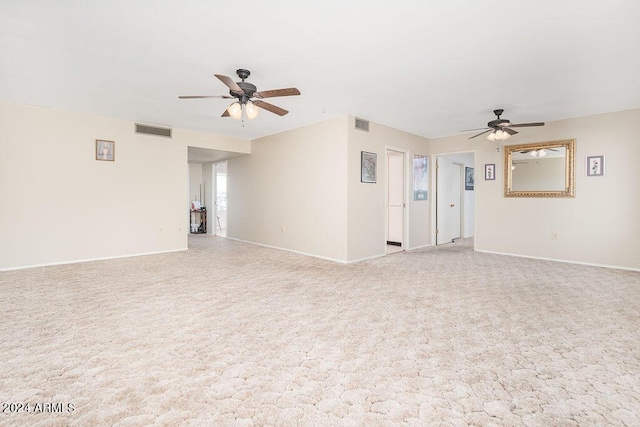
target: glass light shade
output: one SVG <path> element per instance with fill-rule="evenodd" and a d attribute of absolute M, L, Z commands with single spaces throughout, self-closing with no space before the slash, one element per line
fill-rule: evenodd
<path fill-rule="evenodd" d="M 242 115 L 242 107 L 240 103 L 238 102 L 233 102 L 227 109 L 228 112 L 231 117 L 237 120 L 240 120 Z"/>
<path fill-rule="evenodd" d="M 530 152 L 529 153 L 532 157 L 536 157 L 538 156 L 538 152 L 537 150 L 533 150 Z"/>
<path fill-rule="evenodd" d="M 504 131 L 503 132 L 503 140 L 504 140 L 508 139 L 511 135 L 508 133 Z"/>
<path fill-rule="evenodd" d="M 496 135 L 495 132 L 491 132 L 487 137 L 488 140 L 493 141 L 496 139 Z"/>
<path fill-rule="evenodd" d="M 543 157 L 547 155 L 547 152 L 545 150 L 541 149 L 540 151 L 539 149 L 538 155 L 539 157 Z"/>
<path fill-rule="evenodd" d="M 259 108 L 251 102 L 250 101 L 246 104 L 245 108 L 246 114 L 248 119 L 251 120 L 258 116 Z"/>
<path fill-rule="evenodd" d="M 503 140 L 505 132 L 502 130 L 500 129 L 495 132 L 496 133 L 495 138 L 498 140 Z"/>

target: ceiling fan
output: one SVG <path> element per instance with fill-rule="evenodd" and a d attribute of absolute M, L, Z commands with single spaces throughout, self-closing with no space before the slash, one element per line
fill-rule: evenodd
<path fill-rule="evenodd" d="M 487 127 L 483 128 L 471 129 L 463 130 L 462 132 L 484 129 L 484 131 L 469 138 L 472 139 L 489 132 L 491 132 L 486 138 L 492 141 L 497 140 L 506 140 L 512 135 L 519 133 L 511 128 L 517 127 L 521 127 L 544 126 L 545 123 L 541 122 L 531 123 L 513 124 L 507 119 L 501 119 L 500 117 L 504 111 L 503 109 L 497 109 L 493 111 L 497 118 L 487 123 Z"/>
<path fill-rule="evenodd" d="M 229 88 L 229 95 L 193 96 L 180 96 L 177 98 L 184 99 L 211 98 L 236 99 L 224 112 L 220 117 L 231 117 L 238 120 L 242 119 L 244 114 L 250 121 L 258 115 L 259 107 L 280 116 L 288 114 L 287 110 L 261 100 L 261 99 L 266 98 L 300 95 L 300 91 L 296 88 L 289 88 L 264 91 L 257 91 L 256 86 L 244 80 L 250 76 L 250 71 L 245 69 L 238 69 L 236 72 L 242 82 L 234 82 L 232 78 L 222 75 L 216 74 L 214 75 Z"/>

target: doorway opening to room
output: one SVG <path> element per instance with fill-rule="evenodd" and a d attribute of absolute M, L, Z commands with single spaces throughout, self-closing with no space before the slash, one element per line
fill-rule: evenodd
<path fill-rule="evenodd" d="M 223 237 L 227 237 L 227 162 L 216 163 L 215 167 L 216 199 L 215 206 L 215 234 Z"/>
<path fill-rule="evenodd" d="M 405 250 L 405 210 L 406 204 L 405 193 L 406 189 L 405 162 L 406 152 L 387 148 L 386 153 L 387 166 L 386 211 L 386 254 L 401 252 Z"/>
<path fill-rule="evenodd" d="M 436 157 L 436 178 L 435 239 L 436 245 L 454 243 L 459 239 L 468 239 L 474 237 L 475 199 L 475 171 L 474 167 L 475 157 L 473 152 L 440 155 Z"/>

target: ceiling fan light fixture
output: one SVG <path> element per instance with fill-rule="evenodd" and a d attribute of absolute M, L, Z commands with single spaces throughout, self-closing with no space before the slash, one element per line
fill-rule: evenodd
<path fill-rule="evenodd" d="M 487 137 L 488 140 L 492 141 L 496 140 L 496 136 L 495 131 L 490 133 L 489 133 Z"/>
<path fill-rule="evenodd" d="M 511 136 L 508 133 L 501 129 L 499 129 L 495 131 L 495 139 L 502 141 L 507 139 Z"/>
<path fill-rule="evenodd" d="M 538 155 L 539 157 L 543 157 L 547 155 L 547 153 L 544 149 L 540 149 L 542 150 L 539 150 Z"/>
<path fill-rule="evenodd" d="M 251 120 L 257 117 L 258 116 L 259 108 L 254 104 L 250 101 L 249 100 L 246 104 L 245 109 L 246 114 L 248 119 Z"/>
<path fill-rule="evenodd" d="M 233 102 L 227 109 L 228 112 L 231 117 L 237 120 L 240 120 L 242 116 L 242 105 L 238 102 Z"/>
<path fill-rule="evenodd" d="M 538 151 L 536 150 L 531 150 L 533 151 L 529 152 L 529 155 L 533 157 L 537 157 L 538 155 Z"/>

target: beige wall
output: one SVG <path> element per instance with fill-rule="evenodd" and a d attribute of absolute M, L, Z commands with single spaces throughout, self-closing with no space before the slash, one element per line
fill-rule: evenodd
<path fill-rule="evenodd" d="M 228 237 L 342 261 L 347 257 L 347 148 L 347 117 L 341 117 L 252 141 L 252 155 L 229 159 L 227 166 L 228 221 Z"/>
<path fill-rule="evenodd" d="M 187 145 L 250 153 L 250 142 L 233 138 L 220 137 L 175 129 L 172 139 L 135 134 L 133 122 L 72 113 L 0 101 L 0 270 L 29 266 L 187 249 L 188 198 Z M 113 140 L 116 144 L 115 162 L 95 161 L 95 139 Z"/>
<path fill-rule="evenodd" d="M 412 154 L 429 155 L 429 140 L 372 122 L 368 132 L 355 129 L 355 118 L 349 115 L 348 122 L 348 260 L 351 261 L 384 255 L 386 247 L 386 147 L 399 149 L 407 152 L 405 159 L 406 178 L 405 186 L 406 190 L 405 241 L 405 248 L 410 249 L 429 245 L 431 241 L 429 232 L 430 222 L 429 207 L 434 194 L 431 190 L 428 195 L 429 201 L 413 201 L 412 190 Z M 362 183 L 360 165 L 362 151 L 377 153 L 377 184 Z M 432 164 L 430 157 L 429 162 L 430 169 Z"/>
<path fill-rule="evenodd" d="M 635 269 L 640 269 L 640 194 L 637 187 L 640 182 L 640 169 L 637 165 L 640 154 L 640 109 L 551 122 L 543 127 L 517 129 L 521 132 L 507 141 L 510 144 L 576 139 L 576 198 L 565 199 L 503 198 L 503 149 L 496 151 L 496 143 L 482 138 L 467 140 L 469 134 L 431 140 L 432 154 L 475 150 L 477 171 L 482 170 L 484 163 L 495 163 L 497 180 L 485 181 L 476 173 L 476 220 L 475 243 L 478 250 Z M 587 177 L 585 173 L 585 158 L 590 155 L 606 155 L 606 177 Z M 558 233 L 559 239 L 552 240 L 552 233 Z"/>

